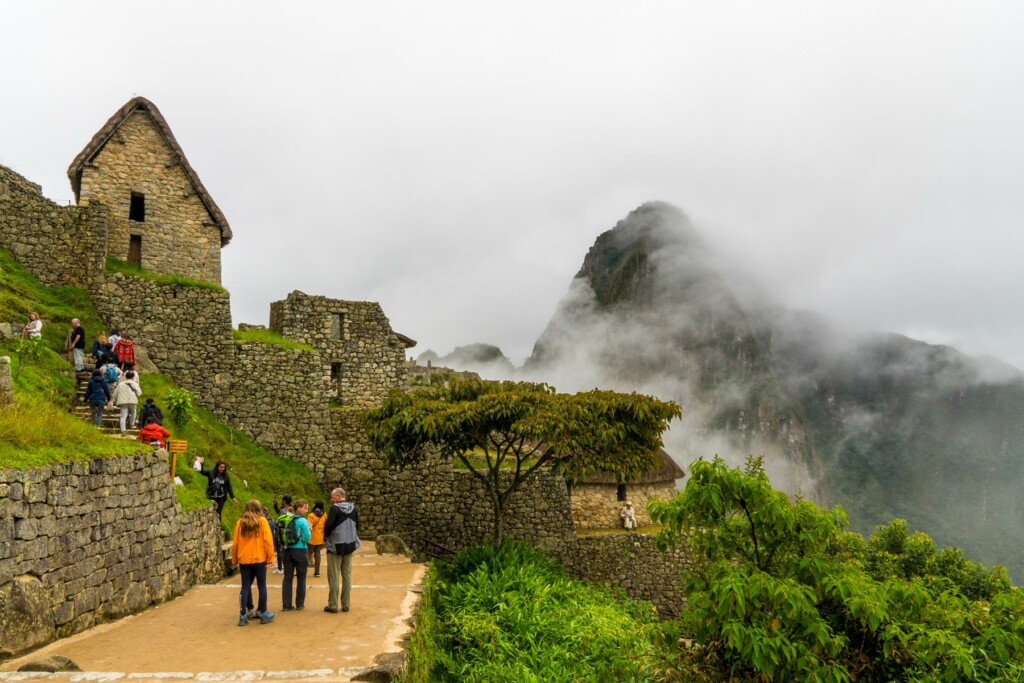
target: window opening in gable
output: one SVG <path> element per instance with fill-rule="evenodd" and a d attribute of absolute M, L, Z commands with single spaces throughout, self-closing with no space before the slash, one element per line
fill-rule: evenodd
<path fill-rule="evenodd" d="M 330 379 L 332 385 L 336 385 L 340 379 L 341 371 L 341 363 L 331 363 L 331 370 Z"/>
<path fill-rule="evenodd" d="M 618 484 L 617 489 L 617 500 L 621 502 L 627 500 L 627 489 L 626 484 Z"/>
<path fill-rule="evenodd" d="M 339 313 L 331 313 L 330 328 L 330 340 L 337 340 L 342 338 L 344 319 L 343 314 Z"/>
<path fill-rule="evenodd" d="M 141 222 L 145 222 L 145 197 L 143 193 L 131 192 L 129 216 L 129 220 Z"/>

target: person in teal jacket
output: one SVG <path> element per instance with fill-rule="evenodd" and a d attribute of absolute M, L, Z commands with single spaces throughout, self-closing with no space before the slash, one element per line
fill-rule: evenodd
<path fill-rule="evenodd" d="M 296 542 L 287 545 L 284 550 L 284 575 L 282 585 L 283 611 L 298 610 L 304 609 L 304 605 L 306 589 L 306 580 L 309 562 L 308 551 L 308 544 L 311 537 L 311 531 L 306 517 L 309 507 L 307 501 L 301 499 L 294 502 L 290 510 L 286 514 L 292 517 L 289 523 L 294 525 L 297 538 Z M 293 577 L 297 578 L 293 608 L 292 592 Z M 277 523 L 281 524 L 280 516 Z"/>

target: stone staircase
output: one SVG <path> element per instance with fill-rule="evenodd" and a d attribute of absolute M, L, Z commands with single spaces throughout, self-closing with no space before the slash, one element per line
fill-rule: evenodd
<path fill-rule="evenodd" d="M 84 401 L 87 386 L 94 368 L 94 362 L 91 356 L 87 356 L 84 360 L 84 370 L 76 373 L 76 400 L 71 412 L 88 423 L 92 424 L 91 406 Z M 138 427 L 133 429 L 126 425 L 126 430 L 124 434 L 120 434 L 119 421 L 119 410 L 115 407 L 106 407 L 104 411 L 101 427 L 101 431 L 115 438 L 135 439 L 138 433 Z M 141 410 L 141 401 L 138 410 Z"/>

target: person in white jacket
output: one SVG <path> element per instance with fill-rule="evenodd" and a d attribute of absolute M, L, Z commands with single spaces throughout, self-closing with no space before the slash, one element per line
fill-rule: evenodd
<path fill-rule="evenodd" d="M 119 425 L 122 435 L 126 430 L 126 422 L 130 422 L 131 429 L 136 427 L 136 413 L 138 397 L 142 394 L 134 370 L 125 372 L 122 380 L 118 382 L 113 394 L 112 401 L 120 409 Z"/>

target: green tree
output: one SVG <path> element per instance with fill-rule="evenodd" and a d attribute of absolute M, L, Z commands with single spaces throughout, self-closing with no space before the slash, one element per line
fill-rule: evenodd
<path fill-rule="evenodd" d="M 1010 585 L 1003 569 L 989 570 L 967 560 L 955 549 L 939 550 L 924 533 L 909 534 L 902 519 L 880 528 L 868 541 L 847 531 L 846 515 L 839 507 L 827 511 L 806 500 L 793 501 L 772 487 L 759 458 L 750 458 L 745 469 L 732 468 L 718 458 L 693 462 L 687 487 L 672 500 L 650 502 L 652 519 L 666 526 L 659 538 L 661 544 L 687 542 L 696 568 L 688 579 L 686 628 L 702 646 L 693 656 L 718 675 L 741 680 L 782 681 L 988 681 L 1024 679 L 1024 595 Z"/>
<path fill-rule="evenodd" d="M 596 390 L 574 394 L 557 393 L 553 387 L 543 384 L 471 380 L 451 382 L 448 387 L 409 392 L 392 391 L 382 405 L 366 414 L 366 429 L 373 446 L 386 455 L 390 463 L 401 467 L 422 461 L 431 454 L 462 463 L 484 487 L 494 512 L 492 541 L 499 544 L 503 536 L 504 512 L 509 497 L 543 467 L 552 467 L 573 480 L 597 471 L 611 473 L 625 480 L 657 467 L 656 451 L 662 446 L 661 436 L 671 419 L 682 416 L 679 405 L 642 395 Z"/>

